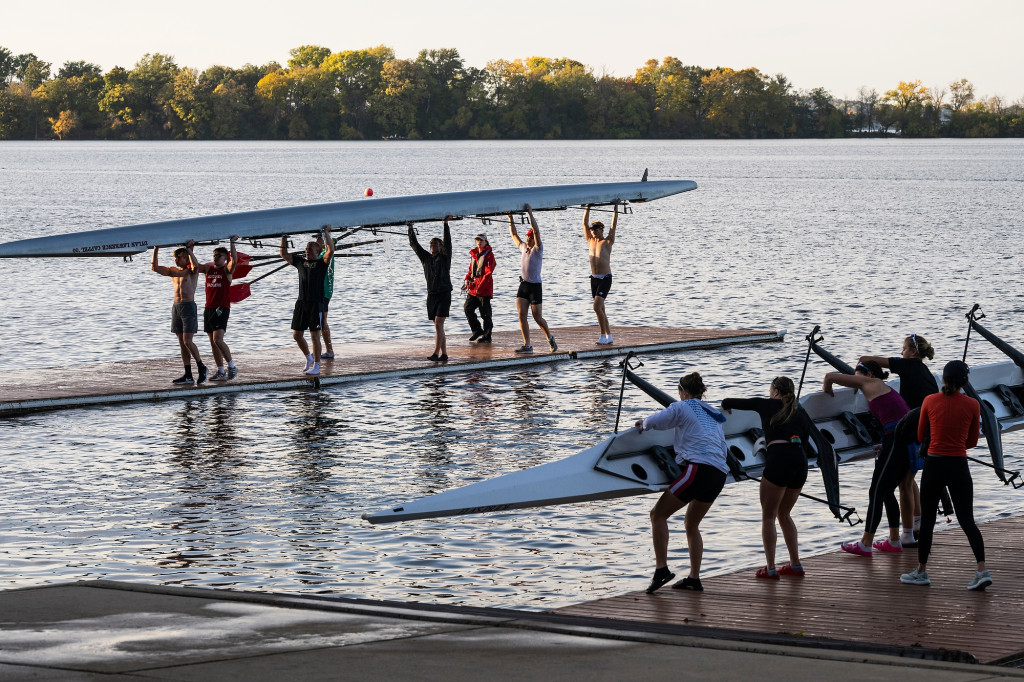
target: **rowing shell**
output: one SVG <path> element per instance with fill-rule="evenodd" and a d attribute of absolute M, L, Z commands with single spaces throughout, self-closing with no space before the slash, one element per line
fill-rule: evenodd
<path fill-rule="evenodd" d="M 153 247 L 183 244 L 188 241 L 217 242 L 236 234 L 248 239 L 264 239 L 320 230 L 325 224 L 337 228 L 393 225 L 414 222 L 440 220 L 447 216 L 489 216 L 522 211 L 527 203 L 535 210 L 554 209 L 577 205 L 605 204 L 617 201 L 637 203 L 654 200 L 696 189 L 696 183 L 686 180 L 671 180 L 565 185 L 483 190 L 405 196 L 279 208 L 148 223 L 22 240 L 0 244 L 0 258 L 35 257 L 125 256 L 141 253 Z"/>
<path fill-rule="evenodd" d="M 363 514 L 362 518 L 374 524 L 420 519 L 475 514 L 616 498 L 662 491 L 673 480 L 654 451 L 658 448 L 672 450 L 673 432 L 648 430 L 641 433 L 632 427 L 572 456 L 452 490 Z M 862 392 L 842 387 L 833 396 L 820 392 L 805 395 L 800 402 L 825 439 L 833 446 L 837 462 L 845 463 L 873 456 L 875 446 L 881 439 L 881 430 L 871 416 Z M 1024 374 L 1013 362 L 1003 362 L 972 367 L 971 379 L 981 398 L 991 407 L 1003 432 L 1024 429 L 1024 409 L 1020 409 L 1020 399 L 1024 394 Z M 738 462 L 742 473 L 738 478 L 759 475 L 765 464 L 765 451 L 760 444 L 760 419 L 756 413 L 734 410 L 723 425 L 729 452 Z M 888 384 L 898 391 L 899 380 L 895 379 Z M 727 482 L 736 482 L 737 476 L 730 472 Z M 1017 402 L 1003 396 L 1008 390 Z M 811 466 L 818 464 L 812 457 Z"/>

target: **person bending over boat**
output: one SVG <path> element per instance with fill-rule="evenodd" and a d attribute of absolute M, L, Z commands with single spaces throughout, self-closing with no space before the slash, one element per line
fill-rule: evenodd
<path fill-rule="evenodd" d="M 452 243 L 449 225 L 450 216 L 446 216 L 443 225 L 443 239 L 435 237 L 431 239 L 429 252 L 422 248 L 418 243 L 412 223 L 408 224 L 408 234 L 410 244 L 422 264 L 427 286 L 427 297 L 426 301 L 428 318 L 433 322 L 435 330 L 435 344 L 433 353 L 426 359 L 433 362 L 447 362 L 446 339 L 444 328 L 445 321 L 450 313 L 452 289 L 450 274 L 452 255 Z"/>
<path fill-rule="evenodd" d="M 610 264 L 611 249 L 614 243 L 618 216 L 618 199 L 614 203 L 614 212 L 611 226 L 606 237 L 604 233 L 605 226 L 600 220 L 590 223 L 589 218 L 591 206 L 587 205 L 583 219 L 584 236 L 588 244 L 589 260 L 591 270 L 590 281 L 593 306 L 600 328 L 600 334 L 597 344 L 608 345 L 613 343 L 612 335 L 605 308 L 605 302 L 612 284 L 612 276 Z"/>
<path fill-rule="evenodd" d="M 237 369 L 233 361 L 230 349 L 224 339 L 230 311 L 230 288 L 233 274 L 237 261 L 236 241 L 238 235 L 232 235 L 230 239 L 230 250 L 224 247 L 218 247 L 213 250 L 213 263 L 197 264 L 197 272 L 205 274 L 206 305 L 204 311 L 204 331 L 209 337 L 213 356 L 218 367 L 218 371 L 210 377 L 210 381 L 223 381 L 233 379 L 237 376 Z"/>
<path fill-rule="evenodd" d="M 322 353 L 321 335 L 325 280 L 334 252 L 334 243 L 330 231 L 330 224 L 323 227 L 324 245 L 322 246 L 316 241 L 308 241 L 302 254 L 292 254 L 287 249 L 288 243 L 286 234 L 281 237 L 280 252 L 281 258 L 297 269 L 299 285 L 298 297 L 294 307 L 291 325 L 293 338 L 305 358 L 304 374 L 311 376 L 319 376 Z M 306 328 L 310 331 L 313 348 L 312 354 L 304 336 Z"/>
<path fill-rule="evenodd" d="M 473 334 L 469 340 L 481 343 L 490 343 L 493 326 L 492 317 L 491 301 L 493 294 L 493 274 L 496 264 L 489 241 L 484 233 L 475 236 L 475 247 L 469 253 L 471 261 L 461 289 L 467 294 L 463 309 Z M 479 309 L 483 325 L 475 313 Z"/>
<path fill-rule="evenodd" d="M 934 376 L 925 364 L 924 359 L 934 359 L 934 349 L 923 336 L 911 334 L 904 339 L 900 357 L 862 356 L 858 362 L 873 361 L 900 377 L 900 394 L 907 403 L 910 409 L 920 408 L 926 396 L 936 393 L 940 390 Z M 912 547 L 917 546 L 915 534 L 919 532 L 921 520 L 921 510 L 920 491 L 916 481 L 917 464 L 918 458 L 914 457 L 905 479 L 900 485 L 900 503 L 903 529 L 900 537 L 902 547 Z"/>
<path fill-rule="evenodd" d="M 334 282 L 335 261 L 332 257 L 329 263 L 324 282 L 324 298 L 322 306 L 321 323 L 321 330 L 324 349 L 320 356 L 324 359 L 331 359 L 335 358 L 328 319 L 329 304 L 333 294 Z M 313 236 L 320 248 L 319 258 L 323 258 L 326 252 L 324 237 L 321 232 Z"/>
<path fill-rule="evenodd" d="M 799 555 L 797 528 L 791 516 L 791 512 L 806 481 L 808 461 L 803 446 L 808 440 L 812 423 L 796 401 L 794 381 L 784 376 L 773 379 L 769 388 L 769 398 L 734 399 L 729 397 L 721 402 L 722 411 L 729 413 L 737 409 L 757 412 L 760 417 L 767 447 L 766 462 L 760 485 L 760 498 L 762 510 L 762 536 L 767 565 L 756 572 L 758 578 L 779 579 L 780 575 L 801 576 L 805 574 Z M 775 557 L 777 543 L 776 520 L 781 528 L 791 562 L 776 570 Z"/>
<path fill-rule="evenodd" d="M 918 430 L 918 439 L 930 438 L 929 449 L 922 474 L 921 489 L 923 515 L 918 550 L 919 566 L 909 573 L 901 575 L 901 583 L 923 585 L 931 584 L 927 569 L 940 493 L 943 487 L 948 489 L 958 522 L 966 535 L 977 563 L 977 571 L 966 589 L 983 590 L 993 583 L 985 564 L 984 540 L 973 516 L 973 483 L 965 451 L 978 445 L 980 426 L 980 403 L 960 392 L 968 382 L 969 368 L 963 361 L 955 360 L 946 364 L 942 373 L 943 383 L 941 392 L 926 397 L 922 406 Z"/>
<path fill-rule="evenodd" d="M 531 335 L 527 313 L 528 309 L 545 334 L 551 351 L 557 351 L 557 344 L 542 314 L 542 282 L 541 275 L 542 269 L 543 247 L 540 231 L 529 204 L 523 206 L 528 215 L 531 225 L 527 233 L 525 243 L 518 235 L 512 214 L 508 214 L 510 234 L 516 246 L 522 252 L 520 282 L 517 293 L 516 304 L 520 330 L 524 344 L 514 352 L 521 354 L 532 353 Z"/>
<path fill-rule="evenodd" d="M 193 253 L 194 241 L 189 241 L 185 247 L 178 248 L 174 252 L 175 267 L 159 266 L 159 247 L 154 247 L 151 262 L 151 270 L 159 274 L 172 278 L 174 294 L 171 316 L 171 331 L 176 335 L 179 345 L 180 355 L 184 365 L 184 375 L 171 382 L 178 385 L 202 384 L 207 380 L 208 371 L 192 338 L 198 331 L 198 318 L 195 294 L 198 282 L 197 262 Z M 197 362 L 198 380 L 193 379 L 191 364 L 192 357 Z"/>
<path fill-rule="evenodd" d="M 680 400 L 634 424 L 641 433 L 647 429 L 663 430 L 674 429 L 673 451 L 682 473 L 661 496 L 650 513 L 656 569 L 646 593 L 651 594 L 675 577 L 667 565 L 669 533 L 668 518 L 685 506 L 684 524 L 690 560 L 689 576 L 671 586 L 677 589 L 704 591 L 699 577 L 704 545 L 698 526 L 724 487 L 727 471 L 727 449 L 722 424 L 726 420 L 723 414 L 702 400 L 707 389 L 697 371 L 680 378 L 678 389 Z"/>
<path fill-rule="evenodd" d="M 888 551 L 895 551 L 900 547 L 899 531 L 900 525 L 899 508 L 893 493 L 905 476 L 909 467 L 907 444 L 897 439 L 896 428 L 899 422 L 909 411 L 906 401 L 883 380 L 889 375 L 874 360 L 856 364 L 855 375 L 833 372 L 824 376 L 823 391 L 834 396 L 833 385 L 836 384 L 862 391 L 868 402 L 868 408 L 883 426 L 883 440 L 875 461 L 875 466 L 869 490 L 869 501 L 862 540 L 841 544 L 841 550 L 861 556 L 871 557 L 873 548 Z M 888 549 L 881 542 L 871 543 L 881 519 L 883 506 L 887 511 L 889 527 Z M 883 498 L 889 498 L 888 503 L 883 504 Z"/>

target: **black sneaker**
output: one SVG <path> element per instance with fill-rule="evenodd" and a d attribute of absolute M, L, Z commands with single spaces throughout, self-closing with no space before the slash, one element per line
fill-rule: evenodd
<path fill-rule="evenodd" d="M 228 366 L 227 371 L 227 379 L 229 380 L 233 379 L 237 376 L 238 372 L 237 368 Z"/>
<path fill-rule="evenodd" d="M 425 359 L 432 362 L 436 362 L 440 361 L 440 356 L 439 358 L 438 354 L 435 353 Z"/>
<path fill-rule="evenodd" d="M 224 381 L 228 378 L 225 372 L 219 369 L 214 375 L 209 378 L 210 381 Z"/>
<path fill-rule="evenodd" d="M 474 333 L 470 336 L 469 340 L 470 342 L 475 341 L 482 336 L 483 336 L 483 331 L 474 331 Z"/>
<path fill-rule="evenodd" d="M 555 352 L 558 350 L 558 346 L 556 342 L 553 334 L 548 336 L 548 341 L 551 352 Z"/>
<path fill-rule="evenodd" d="M 699 578 L 687 577 L 671 585 L 672 589 L 677 589 L 697 591 L 703 591 L 703 587 Z"/>
<path fill-rule="evenodd" d="M 449 359 L 447 354 L 440 354 L 442 355 L 438 356 L 438 361 L 442 363 L 446 363 Z"/>
<path fill-rule="evenodd" d="M 652 594 L 675 577 L 675 574 L 670 571 L 667 567 L 663 567 L 656 570 L 653 576 L 650 584 L 646 591 L 647 594 Z"/>
<path fill-rule="evenodd" d="M 198 379 L 196 383 L 199 385 L 203 384 L 207 380 L 208 374 L 208 368 L 204 365 L 200 366 L 198 371 L 199 375 Z"/>
<path fill-rule="evenodd" d="M 484 333 L 477 341 L 478 344 L 491 343 L 492 339 L 490 333 Z"/>
<path fill-rule="evenodd" d="M 194 383 L 193 377 L 189 374 L 186 374 L 172 381 L 172 384 L 179 385 L 190 385 Z"/>

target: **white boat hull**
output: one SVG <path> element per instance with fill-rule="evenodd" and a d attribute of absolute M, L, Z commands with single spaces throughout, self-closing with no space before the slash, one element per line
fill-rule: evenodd
<path fill-rule="evenodd" d="M 335 228 L 390 225 L 439 220 L 447 216 L 486 216 L 522 211 L 526 203 L 536 210 L 560 208 L 576 205 L 605 204 L 617 200 L 636 203 L 649 201 L 696 189 L 696 183 L 685 180 L 581 184 L 483 190 L 371 199 L 282 208 L 164 221 L 29 239 L 0 244 L 0 258 L 39 257 L 125 256 L 144 252 L 152 247 L 179 245 L 189 240 L 200 242 L 223 241 L 236 234 L 246 239 L 263 239 L 317 231 L 326 223 Z"/>

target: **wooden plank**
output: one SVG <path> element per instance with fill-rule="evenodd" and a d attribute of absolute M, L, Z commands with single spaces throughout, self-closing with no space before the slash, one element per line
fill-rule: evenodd
<path fill-rule="evenodd" d="M 448 334 L 449 362 L 442 364 L 426 360 L 433 347 L 433 337 L 335 344 L 336 359 L 323 361 L 317 385 L 448 372 L 491 370 L 585 358 L 624 356 L 629 350 L 649 352 L 676 351 L 736 344 L 783 340 L 785 331 L 763 330 L 695 329 L 641 327 L 614 327 L 615 345 L 597 345 L 598 327 L 592 326 L 553 328 L 559 351 L 550 353 L 541 331 L 533 328 L 534 355 L 516 355 L 514 351 L 523 343 L 518 331 L 494 332 L 492 344 L 469 343 L 467 334 Z M 285 348 L 234 354 L 239 374 L 232 382 L 208 382 L 201 386 L 174 386 L 169 382 L 183 372 L 180 357 L 75 366 L 73 373 L 64 367 L 9 371 L 0 377 L 0 416 L 33 411 L 91 405 L 201 396 L 218 393 L 306 388 L 314 382 L 302 373 L 303 359 L 295 345 Z M 173 336 L 168 335 L 167 350 L 175 349 Z M 212 361 L 207 348 L 200 346 L 205 358 Z"/>
<path fill-rule="evenodd" d="M 770 633 L 783 633 L 867 643 L 967 651 L 985 663 L 1024 653 L 1024 516 L 991 521 L 980 526 L 986 543 L 986 563 L 993 576 L 993 585 L 983 593 L 966 590 L 976 566 L 968 542 L 959 527 L 946 527 L 941 517 L 927 568 L 933 584 L 926 587 L 900 584 L 899 575 L 917 566 L 917 550 L 909 549 L 897 554 L 876 553 L 871 559 L 849 555 L 839 551 L 803 560 L 808 576 L 773 581 L 754 578 L 754 568 L 703 579 L 703 594 L 664 588 L 652 596 L 640 591 L 554 610 L 559 614 Z"/>

